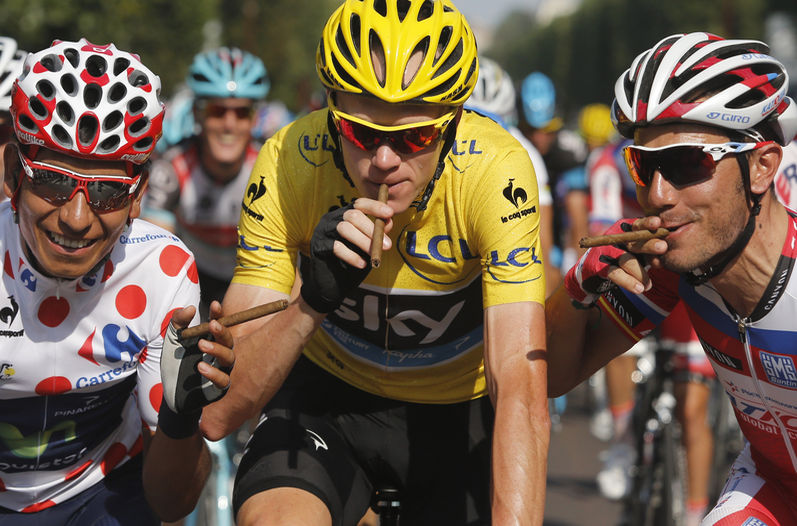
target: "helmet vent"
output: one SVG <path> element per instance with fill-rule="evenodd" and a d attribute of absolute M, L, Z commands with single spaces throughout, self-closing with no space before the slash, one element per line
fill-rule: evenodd
<path fill-rule="evenodd" d="M 94 83 L 91 83 L 86 85 L 83 92 L 83 96 L 84 102 L 87 108 L 92 109 L 97 108 L 101 102 L 102 96 L 102 89 L 99 85 Z"/>
<path fill-rule="evenodd" d="M 56 106 L 56 112 L 60 119 L 65 123 L 70 126 L 74 124 L 74 113 L 71 107 L 67 102 L 61 101 Z"/>
<path fill-rule="evenodd" d="M 46 69 L 51 72 L 56 72 L 60 71 L 63 65 L 61 59 L 55 55 L 49 54 L 44 57 L 40 60 L 40 64 Z"/>
<path fill-rule="evenodd" d="M 437 65 L 438 60 L 442 56 L 450 41 L 453 31 L 452 26 L 446 26 L 441 30 L 433 65 Z"/>
<path fill-rule="evenodd" d="M 128 80 L 133 87 L 140 87 L 149 84 L 149 80 L 146 74 L 138 70 L 134 70 L 128 75 Z"/>
<path fill-rule="evenodd" d="M 353 86 L 359 87 L 359 83 L 350 75 L 348 74 L 338 61 L 334 54 L 331 57 L 332 62 L 332 66 L 335 70 L 340 78 L 345 82 Z M 338 82 L 333 83 L 338 85 Z"/>
<path fill-rule="evenodd" d="M 104 118 L 102 129 L 106 132 L 110 131 L 116 128 L 121 124 L 123 117 L 120 111 L 117 110 L 112 112 Z"/>
<path fill-rule="evenodd" d="M 62 88 L 68 95 L 73 97 L 77 95 L 77 83 L 75 77 L 71 74 L 67 73 L 60 77 L 60 83 Z"/>
<path fill-rule="evenodd" d="M 434 9 L 434 5 L 431 0 L 424 1 L 419 10 L 417 19 L 419 23 L 420 22 L 429 18 L 433 15 Z"/>
<path fill-rule="evenodd" d="M 397 10 L 398 14 L 399 22 L 403 22 L 411 6 L 411 2 L 408 0 L 397 0 Z"/>
<path fill-rule="evenodd" d="M 138 141 L 134 145 L 134 149 L 137 151 L 148 151 L 152 147 L 153 143 L 153 139 L 150 137 L 145 137 Z"/>
<path fill-rule="evenodd" d="M 99 123 L 96 117 L 92 114 L 85 114 L 78 120 L 78 140 L 81 145 L 87 147 L 93 143 L 97 135 L 99 128 Z"/>
<path fill-rule="evenodd" d="M 139 135 L 148 129 L 150 120 L 145 117 L 133 122 L 128 128 L 129 132 L 131 136 L 137 136 Z"/>
<path fill-rule="evenodd" d="M 116 103 L 122 100 L 125 96 L 127 92 L 127 89 L 125 85 L 119 82 L 111 87 L 108 94 L 108 101 L 111 103 Z"/>
<path fill-rule="evenodd" d="M 356 14 L 352 14 L 350 21 L 350 35 L 351 35 L 356 54 L 359 55 L 361 52 L 360 40 L 361 24 L 360 16 Z M 323 40 L 322 43 L 323 46 Z"/>
<path fill-rule="evenodd" d="M 136 115 L 142 112 L 146 108 L 147 104 L 144 98 L 140 97 L 134 97 L 128 104 L 128 113 L 131 115 Z"/>
<path fill-rule="evenodd" d="M 420 55 L 420 60 L 418 60 L 415 71 L 406 71 L 405 69 L 404 78 L 402 84 L 402 89 L 407 89 L 414 79 L 421 64 L 427 55 L 430 43 L 430 37 L 426 36 L 418 43 L 410 55 L 410 63 L 414 63 L 414 58 L 416 55 Z"/>
<path fill-rule="evenodd" d="M 344 37 L 341 27 L 339 25 L 336 35 L 336 44 L 339 50 L 341 55 L 353 66 L 355 66 L 354 59 Z"/>
<path fill-rule="evenodd" d="M 428 97 L 435 96 L 444 93 L 457 83 L 460 75 L 453 75 L 445 81 L 426 92 L 423 96 Z"/>
<path fill-rule="evenodd" d="M 435 72 L 433 78 L 436 78 L 442 74 L 447 72 L 452 69 L 461 58 L 463 53 L 463 43 L 461 38 L 454 49 L 449 55 L 443 63 Z"/>
<path fill-rule="evenodd" d="M 39 134 L 39 128 L 35 123 L 28 115 L 24 114 L 19 114 L 18 121 L 19 126 L 25 131 L 34 134 Z"/>
<path fill-rule="evenodd" d="M 55 92 L 54 87 L 50 81 L 46 80 L 40 80 L 36 85 L 36 89 L 39 94 L 47 100 L 52 100 L 54 96 Z"/>
<path fill-rule="evenodd" d="M 98 55 L 91 55 L 86 61 L 86 70 L 92 77 L 99 78 L 103 76 L 107 70 L 107 63 L 105 59 Z"/>
<path fill-rule="evenodd" d="M 384 49 L 381 40 L 378 35 L 374 30 L 371 30 L 369 37 L 369 46 L 371 53 L 372 68 L 381 87 L 384 87 L 386 82 L 386 62 Z"/>
<path fill-rule="evenodd" d="M 118 58 L 114 61 L 113 72 L 116 77 L 121 74 L 130 65 L 130 61 L 126 58 Z"/>
<path fill-rule="evenodd" d="M 384 0 L 375 0 L 373 4 L 373 7 L 375 11 L 383 17 L 387 17 L 387 8 L 386 1 Z"/>
<path fill-rule="evenodd" d="M 69 61 L 73 68 L 77 68 L 79 64 L 80 60 L 78 51 L 73 48 L 69 48 L 64 51 L 64 55 L 68 61 Z"/>
<path fill-rule="evenodd" d="M 71 149 L 73 145 L 72 140 L 68 132 L 60 125 L 57 124 L 53 126 L 51 135 L 56 142 L 61 146 L 66 149 Z"/>
<path fill-rule="evenodd" d="M 46 119 L 49 114 L 47 109 L 38 98 L 30 98 L 29 101 L 29 108 L 32 114 L 36 117 L 41 120 Z"/>
<path fill-rule="evenodd" d="M 104 154 L 111 153 L 115 152 L 118 147 L 120 143 L 120 139 L 118 135 L 114 135 L 109 137 L 102 141 L 98 147 L 98 153 Z"/>
<path fill-rule="evenodd" d="M 454 10 L 454 9 L 447 5 L 443 5 L 443 8 L 444 12 L 453 12 Z"/>

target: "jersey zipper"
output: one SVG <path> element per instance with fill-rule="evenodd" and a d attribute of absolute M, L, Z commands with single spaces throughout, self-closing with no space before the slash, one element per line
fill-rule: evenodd
<path fill-rule="evenodd" d="M 745 356 L 753 383 L 757 393 L 763 405 L 772 417 L 780 430 L 794 470 L 797 471 L 797 456 L 795 453 L 788 430 L 776 413 L 774 408 L 768 401 L 764 393 L 754 365 L 752 350 L 749 341 L 748 328 L 751 320 L 734 313 L 739 337 L 743 345 Z"/>

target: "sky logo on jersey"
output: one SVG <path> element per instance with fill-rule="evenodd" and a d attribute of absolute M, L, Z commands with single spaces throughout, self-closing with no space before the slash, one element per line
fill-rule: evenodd
<path fill-rule="evenodd" d="M 797 389 L 797 370 L 791 356 L 782 356 L 760 351 L 759 355 L 763 369 L 770 383 L 791 389 Z"/>
<path fill-rule="evenodd" d="M 26 436 L 14 425 L 6 423 L 0 423 L 0 440 L 8 451 L 9 451 L 15 456 L 21 458 L 37 458 L 41 456 L 48 447 L 51 441 L 52 436 L 57 433 L 63 434 L 63 442 L 70 442 L 76 438 L 76 423 L 70 420 L 61 422 L 53 427 L 42 432 L 34 432 Z"/>

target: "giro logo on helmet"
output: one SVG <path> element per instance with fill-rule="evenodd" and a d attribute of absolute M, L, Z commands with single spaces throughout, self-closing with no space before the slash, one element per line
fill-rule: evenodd
<path fill-rule="evenodd" d="M 745 124 L 749 123 L 751 119 L 747 116 L 738 115 L 727 113 L 712 112 L 705 116 L 709 119 L 719 119 L 726 122 L 737 122 Z"/>

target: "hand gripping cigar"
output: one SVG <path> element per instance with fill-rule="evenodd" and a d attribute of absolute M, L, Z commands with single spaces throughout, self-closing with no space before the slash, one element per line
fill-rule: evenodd
<path fill-rule="evenodd" d="M 285 309 L 288 304 L 288 300 L 278 300 L 273 302 L 264 304 L 229 315 L 222 317 L 217 320 L 222 326 L 229 327 L 265 316 Z M 209 323 L 206 322 L 201 324 L 183 329 L 178 333 L 180 339 L 189 339 L 197 337 L 203 337 L 209 334 Z"/>
<path fill-rule="evenodd" d="M 579 246 L 583 248 L 611 245 L 621 243 L 626 243 L 640 241 L 645 241 L 656 238 L 664 238 L 671 232 L 664 228 L 660 228 L 655 231 L 643 230 L 596 236 L 592 237 L 585 237 L 579 240 Z"/>
<path fill-rule="evenodd" d="M 382 247 L 384 232 L 385 221 L 379 217 L 374 220 L 374 229 L 369 252 L 370 254 L 372 268 L 380 267 L 382 254 Z M 378 196 L 378 200 L 383 203 L 387 203 L 389 190 L 388 185 L 382 183 L 379 188 Z"/>

